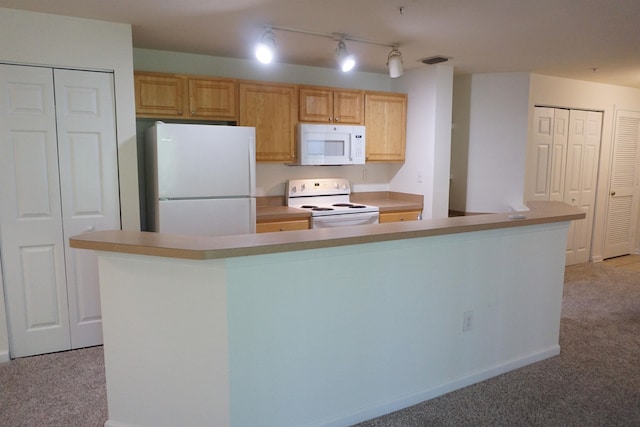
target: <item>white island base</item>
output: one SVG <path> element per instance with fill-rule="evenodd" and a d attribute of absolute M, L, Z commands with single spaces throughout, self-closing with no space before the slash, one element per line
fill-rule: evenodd
<path fill-rule="evenodd" d="M 193 260 L 100 251 L 99 257 L 109 418 L 105 426 L 238 426 L 345 426 L 397 410 L 559 353 L 559 330 L 568 221 L 555 222 L 450 234 L 216 259 Z"/>

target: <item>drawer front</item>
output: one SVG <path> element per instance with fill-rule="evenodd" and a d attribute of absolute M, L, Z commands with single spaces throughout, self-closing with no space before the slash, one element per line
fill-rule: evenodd
<path fill-rule="evenodd" d="M 309 220 L 294 220 L 292 221 L 283 221 L 273 222 L 257 223 L 256 232 L 259 233 L 270 232 L 285 231 L 302 230 L 309 229 Z"/>
<path fill-rule="evenodd" d="M 420 211 L 404 211 L 406 212 L 383 213 L 380 214 L 379 221 L 380 223 L 393 222 L 413 221 L 417 220 L 420 213 Z"/>

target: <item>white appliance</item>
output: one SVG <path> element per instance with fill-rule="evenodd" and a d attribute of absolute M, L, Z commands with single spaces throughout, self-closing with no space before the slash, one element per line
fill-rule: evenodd
<path fill-rule="evenodd" d="M 365 126 L 333 125 L 307 124 L 299 124 L 297 128 L 298 158 L 298 165 L 334 165 L 365 164 L 366 137 Z"/>
<path fill-rule="evenodd" d="M 249 127 L 157 123 L 145 133 L 146 155 L 147 225 L 148 231 L 179 234 L 200 235 L 225 235 L 255 233 L 256 214 L 255 185 L 255 128 Z"/>
<path fill-rule="evenodd" d="M 306 179 L 288 180 L 286 188 L 288 206 L 308 210 L 311 214 L 311 225 L 313 229 L 346 226 L 375 224 L 379 222 L 379 207 L 355 203 L 351 203 L 349 180 L 340 178 L 332 178 L 330 179 Z"/>

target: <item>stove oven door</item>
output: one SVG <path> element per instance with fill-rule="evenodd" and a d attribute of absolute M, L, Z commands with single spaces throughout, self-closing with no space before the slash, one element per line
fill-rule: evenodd
<path fill-rule="evenodd" d="M 344 214 L 316 216 L 311 218 L 312 227 L 313 229 L 360 225 L 377 224 L 379 216 L 378 212 L 369 212 L 365 213 Z"/>

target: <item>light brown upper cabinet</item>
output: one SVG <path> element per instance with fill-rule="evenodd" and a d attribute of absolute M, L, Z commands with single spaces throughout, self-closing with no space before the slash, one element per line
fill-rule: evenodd
<path fill-rule="evenodd" d="M 361 125 L 363 121 L 364 110 L 363 91 L 357 90 L 335 89 L 323 87 L 305 86 L 299 86 L 299 120 L 302 122 L 311 122 L 341 124 L 352 124 Z"/>
<path fill-rule="evenodd" d="M 295 126 L 297 122 L 297 113 L 298 99 L 295 85 L 252 82 L 240 82 L 239 87 L 239 125 L 256 127 L 256 161 L 269 161 L 292 162 L 295 158 Z"/>
<path fill-rule="evenodd" d="M 376 162 L 405 161 L 406 131 L 407 94 L 374 92 L 365 92 L 365 114 L 366 136 L 366 162 Z"/>
<path fill-rule="evenodd" d="M 142 72 L 134 72 L 135 86 L 136 112 L 137 117 L 146 118 L 161 118 L 203 120 L 237 121 L 236 82 L 231 79 L 212 78 L 170 74 Z"/>

